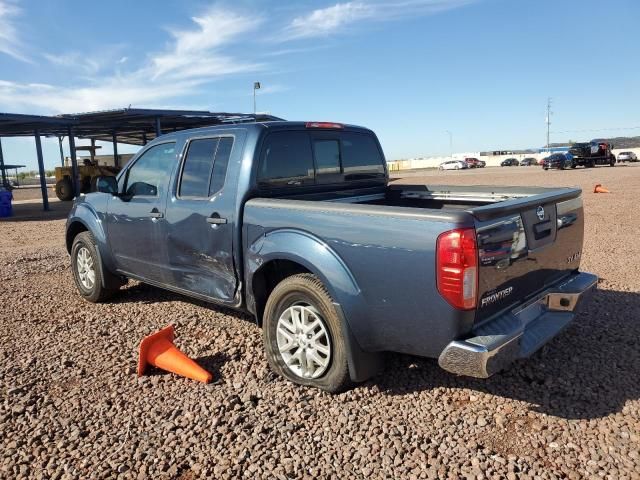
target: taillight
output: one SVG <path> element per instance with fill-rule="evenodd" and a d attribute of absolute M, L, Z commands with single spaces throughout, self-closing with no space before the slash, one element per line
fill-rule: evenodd
<path fill-rule="evenodd" d="M 478 280 L 476 236 L 474 228 L 452 230 L 441 234 L 437 240 L 437 287 L 440 294 L 453 306 L 459 309 L 467 310 L 475 308 L 477 303 L 477 288 Z"/>
<path fill-rule="evenodd" d="M 327 122 L 307 122 L 306 124 L 306 128 L 332 129 L 343 129 L 344 125 L 339 123 Z"/>

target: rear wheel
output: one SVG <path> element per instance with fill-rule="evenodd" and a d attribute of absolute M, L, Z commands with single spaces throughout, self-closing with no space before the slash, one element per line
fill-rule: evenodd
<path fill-rule="evenodd" d="M 58 199 L 62 201 L 69 201 L 73 199 L 73 188 L 70 177 L 65 177 L 58 181 L 55 186 L 55 192 Z"/>
<path fill-rule="evenodd" d="M 351 385 L 348 371 L 346 345 L 340 321 L 329 294 L 320 280 L 312 274 L 300 274 L 286 278 L 275 287 L 268 299 L 264 310 L 263 336 L 266 353 L 271 369 L 280 375 L 297 384 L 315 387 L 330 392 L 343 391 Z"/>

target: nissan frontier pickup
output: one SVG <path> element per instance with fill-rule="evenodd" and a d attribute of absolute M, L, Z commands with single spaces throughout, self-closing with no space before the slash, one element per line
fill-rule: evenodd
<path fill-rule="evenodd" d="M 384 352 L 396 352 L 438 359 L 439 366 L 454 374 L 485 378 L 532 354 L 571 323 L 583 298 L 596 287 L 597 276 L 579 271 L 583 242 L 583 208 L 580 189 L 492 186 L 390 185 L 385 158 L 377 137 L 370 129 L 337 123 L 275 121 L 216 126 L 165 134 L 144 146 L 116 177 L 99 177 L 96 192 L 77 197 L 66 224 L 66 247 L 71 257 L 73 275 L 80 295 L 90 302 L 105 301 L 130 279 L 251 314 L 262 329 L 266 355 L 272 370 L 293 382 L 337 392 L 380 371 Z"/>

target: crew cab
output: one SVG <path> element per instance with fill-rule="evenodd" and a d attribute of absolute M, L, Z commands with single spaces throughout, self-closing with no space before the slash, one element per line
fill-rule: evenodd
<path fill-rule="evenodd" d="M 145 146 L 116 177 L 98 177 L 97 191 L 76 198 L 66 224 L 66 244 L 78 293 L 90 302 L 107 301 L 129 278 L 219 305 L 250 313 L 262 328 L 267 360 L 274 371 L 294 382 L 336 392 L 379 372 L 386 351 L 437 358 L 440 366 L 451 373 L 485 378 L 536 351 L 573 320 L 580 301 L 596 287 L 597 277 L 579 271 L 583 240 L 583 207 L 579 188 L 411 185 L 390 185 L 383 151 L 374 133 L 366 128 L 334 123 L 276 121 L 218 126 L 165 134 Z"/>

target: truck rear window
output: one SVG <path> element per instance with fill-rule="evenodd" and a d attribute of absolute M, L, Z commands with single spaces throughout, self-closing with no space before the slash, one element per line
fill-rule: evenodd
<path fill-rule="evenodd" d="M 384 160 L 377 143 L 372 135 L 352 132 L 334 131 L 311 132 L 307 131 L 284 131 L 268 134 L 261 155 L 258 171 L 258 183 L 264 186 L 293 186 L 336 183 L 359 180 L 381 178 L 385 177 Z"/>
<path fill-rule="evenodd" d="M 372 136 L 363 134 L 345 132 L 340 135 L 341 139 L 342 163 L 345 180 L 354 180 L 384 176 L 385 172 L 383 164 L 383 160 L 377 144 Z"/>

